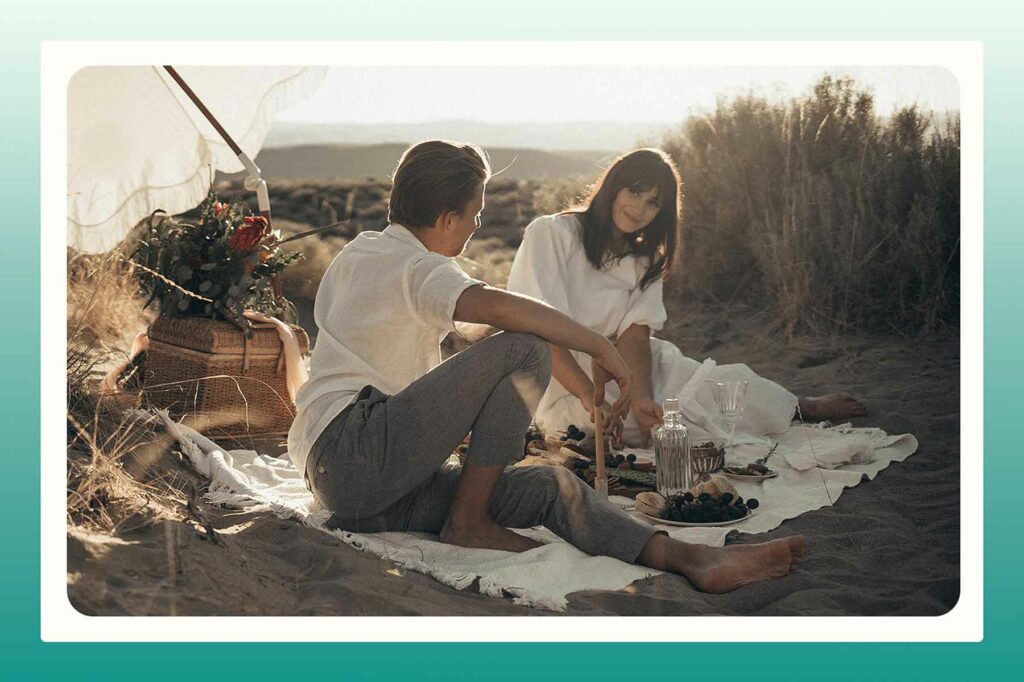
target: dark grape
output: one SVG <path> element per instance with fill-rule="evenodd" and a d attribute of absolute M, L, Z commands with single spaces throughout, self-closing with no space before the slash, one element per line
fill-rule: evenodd
<path fill-rule="evenodd" d="M 759 506 L 759 501 L 754 498 L 750 498 L 746 503 L 747 507 L 752 510 L 756 510 Z"/>
<path fill-rule="evenodd" d="M 637 459 L 637 457 L 634 453 L 630 453 L 626 455 L 626 459 L 631 463 L 635 463 Z"/>
<path fill-rule="evenodd" d="M 705 492 L 703 492 L 699 494 L 697 499 L 703 502 L 710 499 L 711 495 Z"/>
<path fill-rule="evenodd" d="M 734 496 L 729 492 L 724 492 L 720 497 L 721 502 L 728 504 L 732 501 Z"/>
<path fill-rule="evenodd" d="M 682 497 L 684 501 L 688 503 L 693 501 L 695 499 L 693 494 L 688 491 L 684 493 Z"/>

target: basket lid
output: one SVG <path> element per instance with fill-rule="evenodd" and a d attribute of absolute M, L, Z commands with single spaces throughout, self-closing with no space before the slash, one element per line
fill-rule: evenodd
<path fill-rule="evenodd" d="M 160 315 L 149 327 L 149 339 L 205 353 L 247 353 L 251 355 L 279 355 L 282 346 L 278 332 L 273 324 L 263 323 L 252 323 L 252 332 L 248 340 L 239 328 L 230 322 L 193 316 L 168 316 Z M 308 351 L 308 337 L 301 327 L 290 325 L 297 336 L 300 348 L 304 353 Z"/>

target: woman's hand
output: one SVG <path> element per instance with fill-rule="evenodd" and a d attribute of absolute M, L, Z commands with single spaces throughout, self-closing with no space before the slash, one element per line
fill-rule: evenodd
<path fill-rule="evenodd" d="M 605 401 L 602 406 L 602 420 L 604 435 L 609 436 L 611 441 L 612 446 L 618 449 L 622 449 L 622 436 L 624 425 L 624 421 L 620 418 L 613 419 L 610 417 L 612 410 L 611 406 Z M 595 408 L 592 403 L 592 399 L 581 399 L 581 403 L 589 414 L 591 423 L 595 423 Z"/>
<path fill-rule="evenodd" d="M 640 430 L 642 447 L 649 447 L 652 437 L 652 428 L 662 423 L 663 415 L 663 411 L 660 405 L 652 399 L 647 398 L 644 398 L 633 401 L 631 409 L 631 413 Z"/>

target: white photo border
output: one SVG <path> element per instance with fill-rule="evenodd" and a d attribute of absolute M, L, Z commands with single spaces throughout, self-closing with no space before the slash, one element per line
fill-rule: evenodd
<path fill-rule="evenodd" d="M 536 41 L 441 42 L 43 42 L 41 62 L 41 452 L 52 456 L 41 457 L 41 637 L 45 642 L 126 641 L 344 641 L 353 642 L 658 641 L 956 641 L 981 642 L 983 635 L 983 521 L 981 505 L 961 505 L 961 597 L 951 612 L 935 617 L 704 617 L 699 628 L 668 627 L 673 616 L 644 616 L 650 627 L 623 629 L 615 617 L 534 618 L 529 616 L 491 618 L 469 617 L 110 617 L 82 615 L 72 607 L 67 594 L 66 461 L 55 454 L 65 449 L 66 380 L 62 359 L 66 336 L 66 258 L 54 245 L 66 242 L 67 84 L 78 69 L 93 65 L 207 65 L 298 64 L 344 66 L 466 66 L 466 55 L 473 55 L 474 67 L 633 66 L 721 67 L 726 66 L 925 66 L 946 68 L 959 82 L 961 123 L 961 444 L 977 442 L 983 428 L 983 64 L 981 42 L 558 42 Z M 961 494 L 964 499 L 980 499 L 983 493 L 983 456 L 976 448 L 966 457 L 961 449 Z"/>

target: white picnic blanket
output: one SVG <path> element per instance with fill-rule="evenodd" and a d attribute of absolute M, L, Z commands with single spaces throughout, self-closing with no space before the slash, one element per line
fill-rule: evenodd
<path fill-rule="evenodd" d="M 266 456 L 251 450 L 226 451 L 202 435 L 160 413 L 165 424 L 195 468 L 211 481 L 206 498 L 209 502 L 245 509 L 264 508 L 284 518 L 292 518 L 336 537 L 360 551 L 369 552 L 460 590 L 479 580 L 480 593 L 496 597 L 511 596 L 515 604 L 564 612 L 569 594 L 584 590 L 620 590 L 637 580 L 660 574 L 655 570 L 610 558 L 589 556 L 541 527 L 520 532 L 548 544 L 523 553 L 470 549 L 443 544 L 430 534 L 397 532 L 360 534 L 326 528 L 329 513 L 317 507 L 299 472 L 288 459 Z M 796 425 L 777 439 L 780 446 L 770 463 L 781 475 L 761 483 L 737 483 L 740 495 L 759 498 L 761 505 L 754 515 L 735 525 L 717 528 L 685 528 L 662 526 L 673 538 L 721 547 L 730 532 L 762 533 L 773 529 L 787 519 L 834 503 L 843 490 L 875 475 L 893 461 L 901 461 L 917 450 L 917 440 L 911 435 L 891 437 L 876 429 L 855 429 L 847 425 L 826 429 Z M 870 438 L 873 445 L 870 461 L 835 469 L 794 469 L 781 454 L 801 451 L 809 436 L 817 438 L 813 456 L 824 459 L 848 438 Z M 628 498 L 613 496 L 609 500 L 628 508 L 633 503 Z"/>

